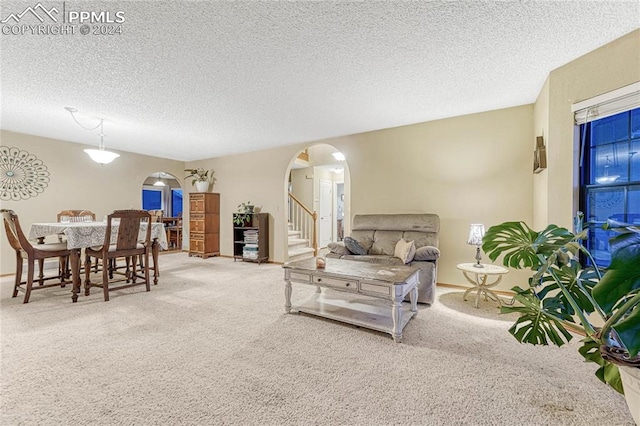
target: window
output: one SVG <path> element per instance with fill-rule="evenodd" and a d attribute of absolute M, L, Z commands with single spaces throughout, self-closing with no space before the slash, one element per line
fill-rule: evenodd
<path fill-rule="evenodd" d="M 162 189 L 144 189 L 143 187 L 142 194 L 142 208 L 145 210 L 162 210 Z"/>
<path fill-rule="evenodd" d="M 584 157 L 581 170 L 581 196 L 580 205 L 585 214 L 585 219 L 589 228 L 589 235 L 586 245 L 593 255 L 597 264 L 602 267 L 607 267 L 610 263 L 610 254 L 608 242 L 613 233 L 602 229 L 602 225 L 610 220 L 640 225 L 640 107 L 623 112 L 580 125 L 581 142 L 584 146 Z"/>
<path fill-rule="evenodd" d="M 183 193 L 182 189 L 171 189 L 171 197 L 172 201 L 171 204 L 172 208 L 171 215 L 173 217 L 177 217 L 181 215 L 183 210 Z"/>

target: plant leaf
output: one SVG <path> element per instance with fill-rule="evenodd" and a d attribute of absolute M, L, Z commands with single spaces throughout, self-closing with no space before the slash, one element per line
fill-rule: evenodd
<path fill-rule="evenodd" d="M 634 291 L 640 289 L 640 234 L 634 233 L 628 233 L 619 235 L 611 239 L 610 247 L 615 248 L 612 252 L 612 260 L 602 279 L 593 289 L 593 296 L 596 301 L 609 316 L 618 302 L 624 299 Z"/>
<path fill-rule="evenodd" d="M 554 267 L 553 270 L 568 292 L 570 297 L 582 308 L 583 312 L 591 313 L 595 310 L 588 293 L 597 282 L 592 281 L 593 277 L 593 268 L 590 268 L 591 272 L 585 274 L 578 262 L 572 262 L 571 264 L 562 266 L 561 268 Z M 562 292 L 555 294 L 556 291 L 560 289 L 558 284 L 547 276 L 543 279 L 544 287 L 538 293 L 538 297 L 543 299 L 552 294 L 558 299 L 563 307 L 563 312 L 571 316 L 575 314 L 575 311 L 569 302 L 567 295 Z"/>
<path fill-rule="evenodd" d="M 630 358 L 636 357 L 640 351 L 640 339 L 637 337 L 640 336 L 640 305 L 635 305 L 630 314 L 616 324 L 612 326 L 618 335 L 619 340 L 623 343 L 629 353 Z"/>
<path fill-rule="evenodd" d="M 508 331 L 521 343 L 530 343 L 536 345 L 548 345 L 550 342 L 558 346 L 561 346 L 572 339 L 572 336 L 566 329 L 556 318 L 568 321 L 572 321 L 571 316 L 565 313 L 561 302 L 555 298 L 548 298 L 544 300 L 538 299 L 531 289 L 525 290 L 515 286 L 512 290 L 517 293 L 513 298 L 523 306 L 509 307 L 506 306 L 501 308 L 501 313 L 509 313 L 516 312 L 521 315 Z"/>
<path fill-rule="evenodd" d="M 566 229 L 554 225 L 550 225 L 540 233 L 534 232 L 525 222 L 506 222 L 499 225 L 495 225 L 489 228 L 483 239 L 483 250 L 493 262 L 502 254 L 504 254 L 503 265 L 518 269 L 528 268 L 537 269 L 542 263 L 538 255 L 542 254 L 546 258 L 556 250 L 574 239 L 574 235 Z"/>
<path fill-rule="evenodd" d="M 588 337 L 581 341 L 583 344 L 578 350 L 580 354 L 584 357 L 586 361 L 595 363 L 599 365 L 599 367 L 594 374 L 604 383 L 609 385 L 618 392 L 622 394 L 624 393 L 622 384 L 618 368 L 616 365 L 605 360 L 601 355 L 599 348 L 600 344 L 592 339 L 592 338 Z"/>

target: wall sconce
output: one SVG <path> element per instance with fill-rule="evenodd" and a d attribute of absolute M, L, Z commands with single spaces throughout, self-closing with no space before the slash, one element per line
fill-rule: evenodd
<path fill-rule="evenodd" d="M 543 136 L 537 136 L 536 139 L 536 148 L 534 152 L 534 159 L 533 172 L 537 174 L 541 172 L 547 168 L 547 164 L 546 149 L 544 142 Z"/>

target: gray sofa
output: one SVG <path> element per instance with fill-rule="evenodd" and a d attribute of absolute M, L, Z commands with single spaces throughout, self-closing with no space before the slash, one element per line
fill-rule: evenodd
<path fill-rule="evenodd" d="M 408 265 L 420 267 L 418 293 L 418 302 L 430 304 L 434 301 L 437 272 L 437 261 L 439 257 L 438 240 L 440 223 L 439 216 L 434 214 L 368 214 L 354 216 L 352 226 L 351 239 L 347 245 L 352 245 L 355 239 L 362 250 L 356 250 L 367 254 L 354 254 L 347 249 L 344 242 L 332 243 L 328 246 L 330 252 L 327 257 L 371 262 L 392 265 L 401 265 L 405 262 L 399 258 L 394 256 L 396 245 L 401 238 L 407 241 L 414 241 L 416 249 L 415 257 Z"/>

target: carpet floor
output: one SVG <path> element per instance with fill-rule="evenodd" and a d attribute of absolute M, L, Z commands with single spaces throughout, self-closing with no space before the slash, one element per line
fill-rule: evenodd
<path fill-rule="evenodd" d="M 225 258 L 192 259 L 182 252 L 160 256 L 161 274 L 159 284 L 146 293 L 143 286 L 112 292 L 110 302 L 104 302 L 99 288 L 72 305 L 68 288 L 34 291 L 28 304 L 22 304 L 22 295 L 11 299 L 12 276 L 1 279 L 0 296 L 1 377 L 0 400 L 0 423 L 4 425 L 391 425 L 634 425 L 624 399 L 593 376 L 594 366 L 583 362 L 576 350 L 578 339 L 562 348 L 521 345 L 507 332 L 514 317 L 500 316 L 494 302 L 482 302 L 477 310 L 471 300 L 463 302 L 461 290 L 439 288 L 436 302 L 431 306 L 419 305 L 419 314 L 405 327 L 403 343 L 397 345 L 389 335 L 302 314 L 285 315 L 283 271 L 279 265 L 244 263 Z M 311 294 L 315 288 L 293 284 L 293 303 Z"/>

